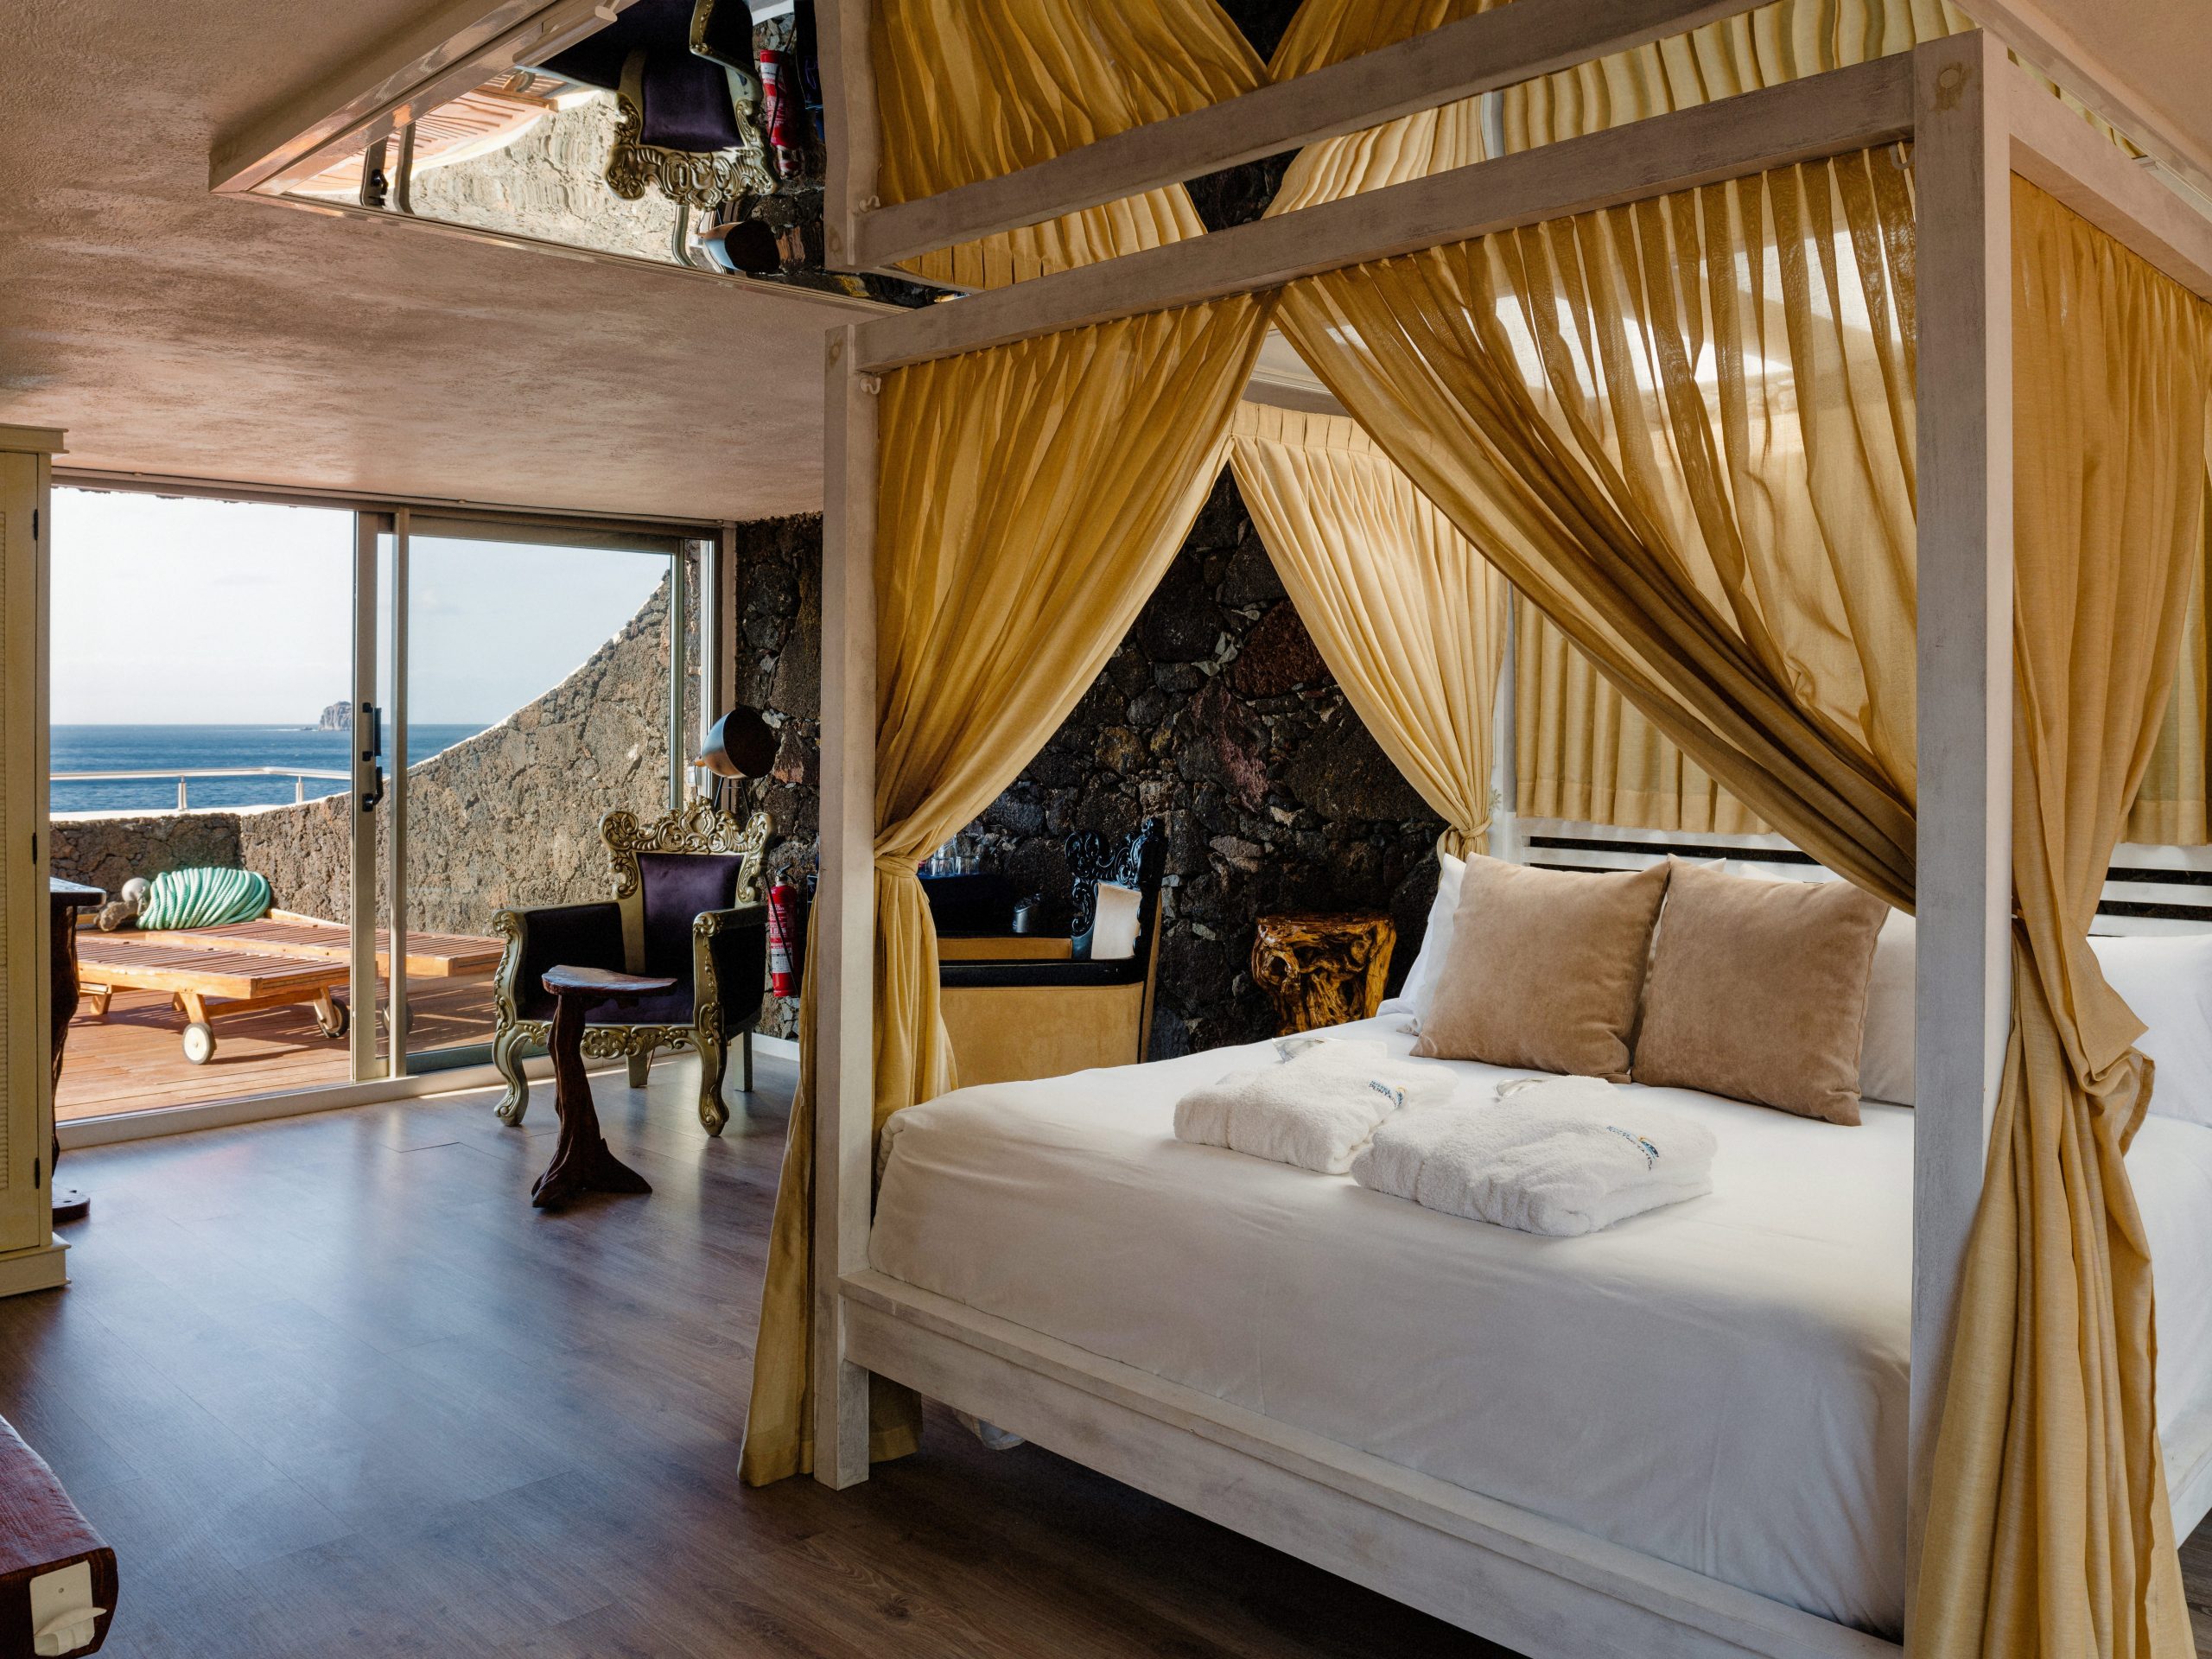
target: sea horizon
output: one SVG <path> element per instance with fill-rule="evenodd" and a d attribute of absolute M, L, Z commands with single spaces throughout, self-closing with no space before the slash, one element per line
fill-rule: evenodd
<path fill-rule="evenodd" d="M 346 772 L 351 765 L 351 733 L 321 728 L 310 721 L 260 724 L 181 722 L 57 722 L 50 728 L 49 761 L 52 772 L 192 770 L 274 766 Z M 118 813 L 175 810 L 177 782 L 174 778 L 53 782 L 49 793 L 49 811 Z M 295 799 L 295 779 L 280 777 L 197 778 L 188 780 L 188 802 L 193 809 L 288 804 Z M 411 722 L 409 760 L 416 764 L 497 722 Z M 304 791 L 310 799 L 345 791 L 346 779 L 305 779 Z"/>

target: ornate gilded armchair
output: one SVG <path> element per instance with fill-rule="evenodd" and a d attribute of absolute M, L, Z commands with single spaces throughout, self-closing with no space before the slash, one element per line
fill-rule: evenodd
<path fill-rule="evenodd" d="M 766 993 L 766 913 L 760 891 L 760 863 L 772 826 L 766 812 L 743 823 L 702 801 L 643 824 L 627 810 L 606 814 L 600 829 L 610 856 L 613 901 L 499 912 L 492 927 L 506 943 L 494 982 L 494 1062 L 508 1084 L 497 1114 L 510 1125 L 521 1123 L 529 1101 L 522 1063 L 524 1048 L 548 1041 L 552 1004 L 540 981 L 552 965 L 585 966 L 677 978 L 677 988 L 623 1009 L 620 1020 L 588 1020 L 582 1046 L 588 1058 L 627 1058 L 632 1085 L 643 1085 L 654 1049 L 695 1049 L 702 1058 L 698 1115 L 709 1134 L 720 1134 L 729 1115 L 720 1096 L 732 1038 L 741 1049 L 741 1087 L 753 1087 L 751 1034 Z"/>

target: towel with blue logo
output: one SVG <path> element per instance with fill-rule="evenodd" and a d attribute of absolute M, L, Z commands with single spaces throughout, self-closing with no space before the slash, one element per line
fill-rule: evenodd
<path fill-rule="evenodd" d="M 1569 1236 L 1598 1230 L 1637 1214 L 1711 1192 L 1715 1137 L 1700 1123 L 1651 1106 L 1636 1092 L 1594 1077 L 1552 1077 L 1510 1081 L 1487 1103 L 1399 1113 L 1380 1125 L 1350 1166 L 1361 1185 L 1438 1211 L 1532 1233 Z"/>

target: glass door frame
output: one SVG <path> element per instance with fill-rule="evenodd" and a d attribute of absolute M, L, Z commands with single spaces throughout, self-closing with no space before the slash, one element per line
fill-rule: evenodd
<path fill-rule="evenodd" d="M 385 512 L 357 512 L 354 620 L 352 880 L 353 916 L 373 918 L 353 928 L 349 988 L 354 1015 L 349 1038 L 353 1081 L 394 1080 L 491 1063 L 491 1039 L 411 1052 L 408 1046 L 409 701 L 412 541 L 416 536 L 605 549 L 667 559 L 669 590 L 668 808 L 680 809 L 696 782 L 692 760 L 697 741 L 717 713 L 721 645 L 717 613 L 728 532 L 613 524 L 556 518 L 399 506 Z M 697 730 L 686 720 L 694 665 L 687 625 L 696 585 L 699 600 Z M 377 806 L 388 803 L 380 872 Z M 376 947 L 378 922 L 387 940 L 382 953 Z"/>

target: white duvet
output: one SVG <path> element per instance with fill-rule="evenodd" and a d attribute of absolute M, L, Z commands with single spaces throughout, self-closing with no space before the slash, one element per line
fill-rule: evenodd
<path fill-rule="evenodd" d="M 1637 1091 L 1714 1132 L 1713 1192 L 1580 1237 L 1541 1237 L 1443 1214 L 1327 1176 L 1173 1138 L 1175 1099 L 1266 1052 L 1259 1046 L 1052 1080 L 961 1090 L 891 1119 L 870 1253 L 877 1270 L 1077 1345 L 1811 1612 L 1892 1637 L 1902 1624 L 1912 1112 L 1868 1103 L 1862 1126 L 1841 1128 L 1677 1089 Z M 2212 1129 L 2153 1116 L 2129 1157 L 2159 1277 L 2159 1410 L 2178 1507 L 2190 1471 L 2175 1463 L 2177 1427 L 2212 1414 Z M 1471 1096 L 1514 1072 L 1469 1064 L 1412 1060 L 1455 1073 Z M 1412 1041 L 1378 1020 L 1344 1029 L 1408 1052 Z"/>

